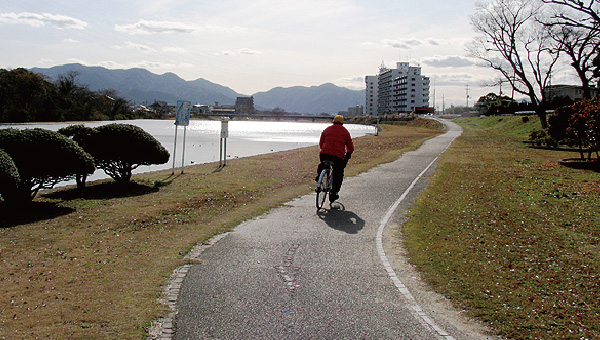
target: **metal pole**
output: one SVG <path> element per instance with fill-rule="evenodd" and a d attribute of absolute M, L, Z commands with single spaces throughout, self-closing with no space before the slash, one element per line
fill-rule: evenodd
<path fill-rule="evenodd" d="M 223 166 L 226 166 L 227 152 L 226 153 L 227 145 L 227 138 L 224 138 L 224 152 L 223 156 L 224 156 Z"/>
<path fill-rule="evenodd" d="M 184 126 L 184 133 L 183 142 L 182 157 L 182 161 L 181 174 L 185 173 L 184 172 L 184 164 L 185 146 L 186 136 L 187 126 Z"/>
<path fill-rule="evenodd" d="M 219 167 L 222 167 L 223 165 L 223 156 L 222 158 L 223 150 L 223 138 L 220 138 L 220 145 L 219 152 L 220 150 L 219 159 Z"/>
<path fill-rule="evenodd" d="M 172 175 L 174 174 L 175 162 L 176 151 L 177 137 L 177 132 L 178 128 L 176 124 L 175 127 L 175 137 L 174 144 L 173 157 L 172 174 Z"/>

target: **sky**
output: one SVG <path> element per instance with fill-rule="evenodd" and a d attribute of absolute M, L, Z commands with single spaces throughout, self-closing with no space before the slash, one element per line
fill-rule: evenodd
<path fill-rule="evenodd" d="M 377 74 L 381 64 L 393 69 L 397 61 L 409 61 L 414 66 L 422 66 L 422 74 L 431 78 L 431 105 L 439 109 L 467 105 L 467 92 L 470 106 L 482 95 L 500 90 L 496 87 L 485 86 L 498 79 L 498 75 L 488 68 L 477 66 L 477 61 L 467 56 L 466 45 L 476 36 L 470 25 L 470 17 L 475 11 L 476 0 L 249 0 L 127 0 L 1 0 L 0 5 L 0 68 L 6 69 L 39 67 L 44 68 L 70 63 L 78 63 L 115 69 L 143 68 L 157 74 L 172 72 L 186 80 L 204 79 L 228 87 L 241 94 L 249 95 L 276 87 L 313 86 L 330 83 L 353 89 L 365 89 L 364 76 Z"/>

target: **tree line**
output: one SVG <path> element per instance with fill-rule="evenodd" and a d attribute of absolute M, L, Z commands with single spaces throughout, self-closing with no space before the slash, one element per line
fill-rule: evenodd
<path fill-rule="evenodd" d="M 491 92 L 484 96 L 482 96 L 475 102 L 474 107 L 478 114 L 487 116 L 498 115 L 511 115 L 517 112 L 530 111 L 535 111 L 536 107 L 531 102 L 519 102 L 508 96 L 504 95 L 499 95 L 493 92 Z M 574 104 L 574 100 L 567 96 L 554 96 L 545 101 L 542 106 L 545 111 L 554 110 Z"/>
<path fill-rule="evenodd" d="M 139 118 L 130 108 L 129 101 L 119 96 L 116 90 L 108 89 L 94 92 L 85 86 L 79 85 L 76 80 L 78 74 L 74 72 L 59 76 L 56 82 L 51 82 L 42 75 L 34 73 L 23 68 L 18 68 L 12 70 L 0 69 L 0 123 L 50 122 L 63 121 L 87 121 L 118 120 Z"/>
<path fill-rule="evenodd" d="M 546 113 L 547 104 L 551 99 L 547 89 L 552 81 L 552 73 L 556 66 L 564 61 L 570 65 L 580 81 L 585 99 L 591 99 L 591 92 L 594 82 L 600 81 L 600 2 L 595 0 L 496 0 L 490 3 L 479 3 L 475 14 L 471 16 L 471 24 L 478 36 L 468 47 L 470 56 L 477 58 L 500 74 L 499 83 L 508 83 L 512 90 L 528 98 L 544 129 L 548 127 Z"/>

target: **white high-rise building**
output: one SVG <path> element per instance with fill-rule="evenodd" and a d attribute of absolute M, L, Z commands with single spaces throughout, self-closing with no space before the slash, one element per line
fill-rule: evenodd
<path fill-rule="evenodd" d="M 376 116 L 378 111 L 377 112 L 378 102 L 378 76 L 366 76 L 365 79 L 366 87 L 365 114 L 371 116 Z"/>
<path fill-rule="evenodd" d="M 420 67 L 411 67 L 408 62 L 396 62 L 396 69 L 390 69 L 382 65 L 378 76 L 366 76 L 367 90 L 367 113 L 372 114 L 409 113 L 422 111 L 426 111 L 429 106 L 429 78 L 422 75 Z M 370 105 L 371 91 L 375 90 L 378 93 L 371 98 L 376 98 L 377 104 L 376 110 L 372 113 Z M 377 86 L 372 86 L 371 82 L 377 82 Z"/>

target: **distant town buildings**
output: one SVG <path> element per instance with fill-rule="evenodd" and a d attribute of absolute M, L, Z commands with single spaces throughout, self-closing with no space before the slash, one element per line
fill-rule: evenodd
<path fill-rule="evenodd" d="M 549 85 L 544 89 L 546 97 L 550 100 L 560 97 L 567 97 L 574 101 L 574 102 L 583 100 L 583 90 L 582 86 L 570 85 Z M 593 87 L 590 89 L 591 93 L 591 98 L 596 98 L 599 93 L 597 88 Z"/>
<path fill-rule="evenodd" d="M 358 106 L 350 107 L 346 110 L 348 111 L 339 111 L 338 114 L 346 117 L 350 117 L 363 116 L 364 114 L 364 106 L 360 105 L 356 105 Z"/>
<path fill-rule="evenodd" d="M 219 105 L 219 102 L 215 102 L 215 106 L 210 107 L 210 114 L 217 114 L 228 115 L 235 114 L 235 107 L 230 105 Z"/>
<path fill-rule="evenodd" d="M 235 105 L 220 105 L 218 101 L 213 105 L 203 105 L 199 104 L 193 105 L 192 110 L 192 115 L 207 115 L 207 114 L 228 116 L 235 115 L 247 115 L 256 113 L 253 96 L 248 97 L 237 97 Z"/>
<path fill-rule="evenodd" d="M 235 105 L 235 113 L 238 114 L 251 114 L 255 113 L 254 102 L 253 96 L 249 96 L 251 97 L 237 97 Z"/>
<path fill-rule="evenodd" d="M 366 112 L 368 115 L 387 114 L 395 113 L 430 112 L 429 101 L 430 79 L 421 74 L 421 67 L 410 66 L 409 62 L 396 62 L 396 69 L 390 69 L 381 64 L 378 76 L 365 76 L 366 90 Z"/>

